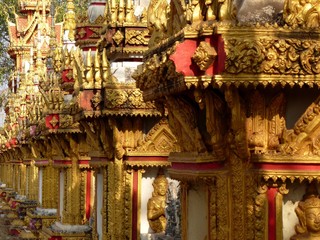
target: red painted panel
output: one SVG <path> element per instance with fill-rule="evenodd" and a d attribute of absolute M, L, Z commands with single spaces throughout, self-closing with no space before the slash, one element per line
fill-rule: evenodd
<path fill-rule="evenodd" d="M 170 56 L 170 58 L 175 64 L 176 68 L 176 72 L 181 73 L 186 76 L 194 76 L 198 74 L 195 74 L 196 70 L 193 65 L 192 58 L 193 55 L 197 47 L 197 41 L 195 40 L 186 40 L 180 44 L 176 47 L 176 51 Z"/>
<path fill-rule="evenodd" d="M 132 240 L 137 240 L 137 236 L 138 232 L 137 233 L 138 223 L 138 197 L 140 193 L 139 193 L 138 189 L 139 184 L 138 171 L 134 170 L 133 173 L 133 178 L 132 199 L 132 210 L 133 208 L 132 215 Z"/>
<path fill-rule="evenodd" d="M 271 240 L 276 240 L 276 204 L 275 198 L 277 193 L 277 189 L 275 188 L 271 188 L 267 190 L 268 202 L 268 239 Z"/>
<path fill-rule="evenodd" d="M 46 125 L 47 128 L 52 129 L 58 129 L 59 127 L 59 114 L 49 114 L 51 115 L 47 115 L 45 119 Z M 57 124 L 54 126 L 49 122 L 54 118 L 52 117 L 55 117 L 57 121 Z"/>

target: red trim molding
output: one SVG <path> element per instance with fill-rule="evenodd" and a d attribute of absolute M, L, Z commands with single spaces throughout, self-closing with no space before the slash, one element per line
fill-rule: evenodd
<path fill-rule="evenodd" d="M 91 193 L 91 170 L 88 170 L 87 172 L 87 176 L 86 193 L 86 219 L 89 220 L 90 216 L 90 211 L 91 205 L 90 207 Z"/>
<path fill-rule="evenodd" d="M 167 162 L 168 160 L 168 156 L 127 156 L 126 155 L 125 160 L 130 161 L 141 161 L 139 162 L 144 161 L 162 161 Z"/>
<path fill-rule="evenodd" d="M 224 165 L 222 162 L 206 163 L 177 163 L 173 162 L 171 167 L 172 169 L 183 170 L 195 170 L 200 171 L 209 170 L 220 169 L 224 167 Z"/>
<path fill-rule="evenodd" d="M 320 171 L 320 164 L 301 164 L 283 163 L 255 163 L 254 166 L 255 169 L 262 170 L 287 170 L 306 171 Z"/>

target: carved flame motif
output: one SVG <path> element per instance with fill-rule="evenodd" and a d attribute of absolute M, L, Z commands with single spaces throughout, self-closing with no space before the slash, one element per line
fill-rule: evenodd
<path fill-rule="evenodd" d="M 286 23 L 290 26 L 294 28 L 298 27 L 311 28 L 318 28 L 320 25 L 319 15 L 320 13 L 319 7 L 320 5 L 318 1 L 316 0 L 303 1 L 295 0 L 287 0 L 285 1 L 284 10 L 284 19 Z"/>

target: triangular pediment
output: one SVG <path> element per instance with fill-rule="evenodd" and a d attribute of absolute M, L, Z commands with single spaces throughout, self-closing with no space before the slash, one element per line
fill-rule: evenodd
<path fill-rule="evenodd" d="M 169 127 L 168 121 L 165 119 L 163 119 L 151 129 L 146 136 L 139 146 L 135 149 L 130 152 L 134 153 L 132 152 L 139 153 L 145 153 L 157 155 L 166 155 L 170 153 L 171 152 L 179 152 L 180 150 L 176 139 L 174 135 L 171 131 Z"/>
<path fill-rule="evenodd" d="M 284 136 L 284 143 L 282 147 L 283 153 L 294 155 L 307 155 L 305 156 L 314 155 L 320 155 L 320 97 L 318 97 L 306 110 L 303 114 L 295 124 L 293 129 L 287 130 Z"/>

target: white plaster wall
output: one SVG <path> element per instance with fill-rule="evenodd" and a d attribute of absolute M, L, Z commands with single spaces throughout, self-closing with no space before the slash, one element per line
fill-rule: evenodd
<path fill-rule="evenodd" d="M 63 202 L 64 198 L 64 182 L 65 174 L 64 170 L 62 170 L 60 171 L 59 182 L 59 214 L 62 218 L 63 217 L 63 213 L 64 201 Z"/>
<path fill-rule="evenodd" d="M 38 191 L 38 197 L 40 205 L 41 207 L 42 203 L 42 197 L 43 181 L 43 168 L 39 168 L 38 173 L 39 188 Z"/>
<path fill-rule="evenodd" d="M 96 215 L 97 223 L 97 232 L 99 236 L 99 240 L 102 240 L 102 232 L 103 234 L 102 227 L 102 215 L 101 211 L 103 202 L 103 174 L 99 173 L 98 173 L 96 178 L 97 182 L 97 189 L 96 193 L 97 199 Z"/>
<path fill-rule="evenodd" d="M 193 186 L 188 192 L 188 202 L 187 217 L 188 221 L 187 240 L 203 240 L 207 239 L 208 227 L 208 219 L 207 210 L 208 206 L 206 189 L 202 186 Z"/>
<path fill-rule="evenodd" d="M 235 0 L 235 4 L 238 10 L 237 17 L 237 19 L 241 22 L 272 22 L 276 19 L 277 15 L 278 14 L 283 10 L 284 4 L 284 0 Z"/>
<path fill-rule="evenodd" d="M 291 184 L 286 187 L 290 190 L 288 194 L 284 196 L 283 201 L 282 217 L 283 221 L 283 240 L 290 240 L 290 236 L 291 238 L 295 233 L 294 227 L 295 229 L 295 227 L 299 222 L 295 212 L 295 208 L 297 207 L 298 203 L 303 197 L 305 193 L 306 189 L 306 184 L 300 184 L 294 183 L 296 184 Z"/>
<path fill-rule="evenodd" d="M 132 82 L 135 80 L 131 78 L 131 76 L 135 70 L 136 70 L 137 66 L 141 64 L 141 62 L 127 62 L 123 61 L 125 62 L 112 62 L 111 65 L 111 71 L 118 81 L 123 83 L 128 82 Z"/>
<path fill-rule="evenodd" d="M 151 229 L 149 229 L 149 224 L 147 218 L 147 205 L 148 199 L 152 196 L 153 188 L 152 184 L 156 176 L 157 176 L 158 170 L 157 168 L 150 168 L 142 175 L 141 186 L 141 201 L 140 220 L 140 233 L 146 233 L 151 232 Z"/>

